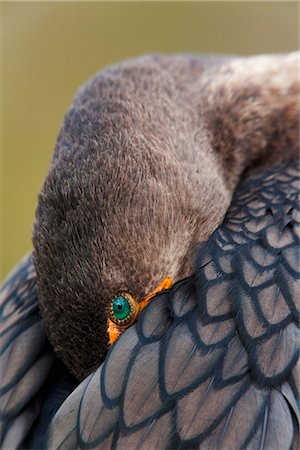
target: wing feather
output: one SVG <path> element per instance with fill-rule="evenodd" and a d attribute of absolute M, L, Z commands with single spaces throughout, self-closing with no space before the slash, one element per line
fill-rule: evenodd
<path fill-rule="evenodd" d="M 295 182 L 298 176 L 296 164 L 288 164 L 270 171 L 255 175 L 241 184 L 224 221 L 207 242 L 200 245 L 194 277 L 176 283 L 170 290 L 157 296 L 141 314 L 137 323 L 127 330 L 110 350 L 103 365 L 94 374 L 95 382 L 91 382 L 85 393 L 81 391 L 67 399 L 54 419 L 51 430 L 50 448 L 170 448 L 231 449 L 289 449 L 298 440 L 298 394 L 299 368 L 298 364 L 299 316 L 297 301 L 299 297 L 299 268 L 297 250 L 299 243 L 298 227 L 299 219 L 299 192 Z M 69 413 L 72 418 L 70 424 L 63 430 Z M 78 437 L 76 441 L 75 432 L 76 420 Z M 94 418 L 91 426 L 87 417 Z"/>
<path fill-rule="evenodd" d="M 0 295 L 0 319 L 1 323 L 0 342 L 0 438 L 1 448 L 19 448 L 23 446 L 30 447 L 40 433 L 39 439 L 44 439 L 47 426 L 51 418 L 49 411 L 42 412 L 48 405 L 52 391 L 49 385 L 54 378 L 50 371 L 54 368 L 54 372 L 59 370 L 53 351 L 47 339 L 39 316 L 36 277 L 31 255 L 27 255 L 9 276 L 1 288 Z M 59 394 L 62 402 L 65 398 Z M 54 397 L 51 403 L 55 405 Z M 52 415 L 55 411 L 52 405 Z"/>
<path fill-rule="evenodd" d="M 26 438 L 41 406 L 41 402 L 38 393 L 48 374 L 53 362 L 53 354 L 50 352 L 46 337 L 41 324 L 38 312 L 36 284 L 36 277 L 31 255 L 27 255 L 8 277 L 1 288 L 0 299 L 0 318 L 1 322 L 0 345 L 1 370 L 0 383 L 0 408 L 1 434 L 0 441 L 5 448 L 18 448 Z"/>

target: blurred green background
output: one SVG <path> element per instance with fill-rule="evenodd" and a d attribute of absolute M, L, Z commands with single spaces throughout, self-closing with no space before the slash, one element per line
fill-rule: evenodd
<path fill-rule="evenodd" d="M 6 274 L 23 254 L 31 249 L 31 230 L 38 193 L 46 173 L 62 118 L 70 104 L 75 91 L 87 79 L 104 66 L 132 56 L 148 52 L 200 52 L 248 54 L 270 52 L 283 52 L 298 48 L 298 2 L 155 2 L 43 3 L 1 3 L 1 21 L 2 55 L 1 106 L 2 117 L 1 164 L 1 279 Z"/>

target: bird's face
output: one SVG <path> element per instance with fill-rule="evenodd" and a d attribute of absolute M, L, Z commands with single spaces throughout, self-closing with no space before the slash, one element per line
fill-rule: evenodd
<path fill-rule="evenodd" d="M 126 320 L 126 293 L 139 305 L 157 289 L 170 285 L 161 285 L 167 276 L 175 280 L 180 275 L 188 274 L 184 263 L 193 229 L 193 211 L 187 211 L 188 201 L 174 189 L 170 190 L 167 183 L 162 183 L 149 172 L 149 165 L 139 167 L 132 159 L 129 151 L 124 151 L 118 163 L 112 160 L 109 153 L 93 155 L 92 148 L 88 153 L 85 146 L 83 150 L 85 157 L 78 151 L 53 163 L 40 194 L 33 235 L 34 257 L 37 274 L 41 313 L 49 339 L 58 355 L 78 379 L 82 379 L 102 362 L 111 342 L 118 336 L 119 329 L 108 323 L 109 315 L 113 309 L 116 315 L 120 306 L 119 320 Z M 183 225 L 184 218 L 188 218 L 188 223 Z M 177 184 L 178 178 L 173 179 Z"/>
<path fill-rule="evenodd" d="M 34 234 L 35 251 L 34 257 L 37 270 L 41 312 L 49 338 L 57 353 L 76 377 L 80 380 L 101 363 L 109 347 L 118 337 L 120 333 L 134 322 L 138 314 L 156 290 L 169 287 L 170 283 L 161 284 L 173 269 L 159 254 L 161 245 L 153 234 L 151 241 L 147 242 L 146 235 L 142 240 L 135 226 L 131 226 L 118 215 L 115 224 L 112 218 L 105 217 L 105 227 L 92 207 L 89 212 L 80 213 L 80 207 L 73 211 L 68 211 L 66 203 L 60 212 L 66 215 L 66 221 L 53 223 L 49 215 L 49 194 L 43 199 L 42 193 Z M 59 212 L 56 207 L 53 212 L 58 220 Z M 88 202 L 84 207 L 89 209 Z"/>

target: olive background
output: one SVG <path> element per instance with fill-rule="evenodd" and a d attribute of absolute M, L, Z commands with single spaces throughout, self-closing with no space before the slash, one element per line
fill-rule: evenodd
<path fill-rule="evenodd" d="M 84 81 L 105 66 L 133 56 L 151 52 L 191 52 L 249 54 L 290 51 L 298 48 L 298 3 L 286 2 L 80 2 L 25 2 L 0 4 L 1 22 L 1 240 L 1 280 L 25 253 L 31 250 L 31 231 L 38 193 L 45 177 L 61 122 L 76 90 Z"/>

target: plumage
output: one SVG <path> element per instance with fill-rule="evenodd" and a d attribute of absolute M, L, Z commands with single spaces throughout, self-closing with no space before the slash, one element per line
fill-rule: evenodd
<path fill-rule="evenodd" d="M 299 236 L 295 228 L 298 223 L 291 218 L 282 228 L 287 204 L 291 205 L 289 217 L 299 209 L 299 190 L 292 186 L 298 175 L 298 164 L 290 164 L 251 177 L 240 186 L 223 223 L 199 250 L 194 276 L 177 283 L 168 291 L 159 295 L 141 315 L 137 323 L 124 333 L 109 352 L 104 362 L 95 373 L 81 384 L 66 401 L 52 423 L 50 435 L 50 448 L 60 448 L 62 441 L 65 448 L 138 448 L 269 449 L 289 449 L 297 432 L 299 413 L 298 396 L 293 373 L 298 356 L 299 332 L 299 312 L 297 302 L 300 293 L 299 270 L 289 278 L 285 278 L 286 255 L 298 251 Z M 269 229 L 274 227 L 282 237 L 288 228 L 292 232 L 293 242 L 274 250 L 265 238 Z M 255 213 L 258 201 L 265 210 L 272 208 L 270 219 L 263 228 L 254 226 L 261 219 Z M 248 268 L 243 262 L 256 260 L 249 284 L 245 280 Z M 228 303 L 222 314 L 208 307 L 211 301 L 215 304 Z M 78 432 L 69 445 L 68 434 L 74 427 Z M 68 412 L 72 410 L 72 421 L 61 426 Z M 277 295 L 264 294 L 267 284 Z M 244 243 L 235 243 L 234 236 L 238 232 Z M 268 301 L 268 314 L 264 313 L 261 305 Z M 288 314 L 277 314 L 281 309 L 288 310 Z M 262 274 L 270 270 L 267 281 Z M 279 296 L 282 303 L 276 308 Z M 228 249 L 228 243 L 233 243 L 233 248 Z M 211 286 L 223 288 L 212 290 Z"/>
<path fill-rule="evenodd" d="M 185 448 L 220 449 L 224 448 L 283 449 L 297 446 L 299 307 L 299 238 L 300 232 L 298 146 L 299 85 L 296 67 L 298 54 L 261 56 L 249 58 L 148 55 L 102 71 L 79 91 L 65 119 L 57 141 L 53 160 L 39 197 L 33 236 L 34 252 L 25 258 L 4 284 L 1 293 L 1 379 L 0 402 L 1 442 L 2 448 Z M 173 287 L 156 295 L 139 315 L 137 322 L 123 333 L 108 352 L 108 306 L 121 292 L 127 292 L 140 304 L 165 277 L 173 277 Z"/>
<path fill-rule="evenodd" d="M 45 444 L 45 424 L 48 424 L 61 404 L 76 385 L 75 381 L 62 364 L 55 356 L 44 331 L 38 308 L 38 300 L 36 284 L 36 274 L 30 253 L 20 263 L 8 277 L 1 288 L 0 299 L 1 309 L 0 356 L 1 360 L 0 369 L 1 373 L 0 406 L 0 440 L 1 448 L 6 449 L 31 447 L 31 443 L 35 442 L 35 448 L 43 448 Z"/>

